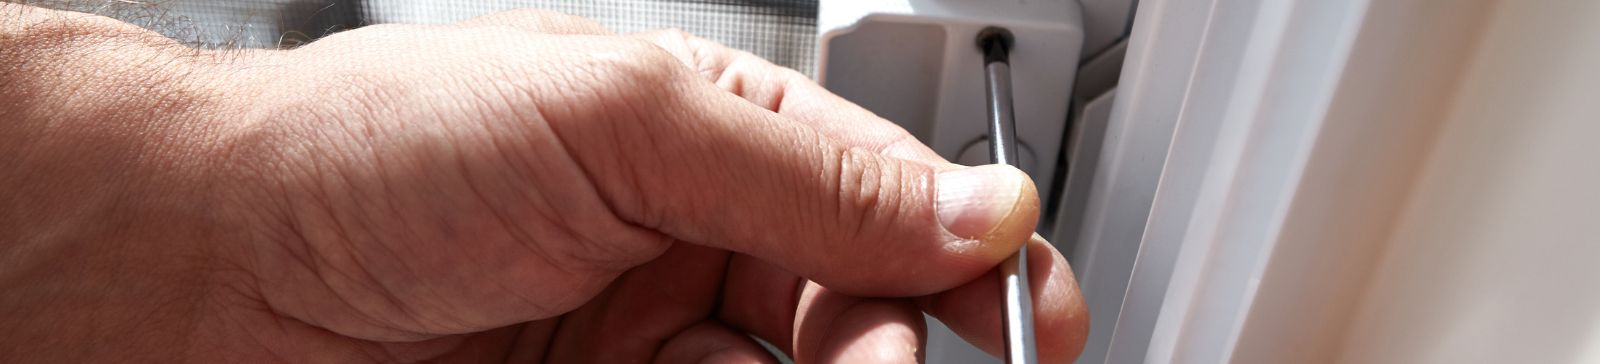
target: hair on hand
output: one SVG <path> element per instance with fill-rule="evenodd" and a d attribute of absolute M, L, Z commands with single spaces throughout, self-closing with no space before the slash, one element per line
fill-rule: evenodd
<path fill-rule="evenodd" d="M 246 48 L 257 42 L 248 35 L 247 29 L 250 25 L 248 21 L 237 24 L 228 24 L 223 26 L 226 30 L 221 34 L 203 29 L 189 16 L 173 12 L 172 0 L 0 0 L 0 6 L 12 4 L 106 16 L 158 33 L 186 46 L 199 49 L 224 50 Z"/>

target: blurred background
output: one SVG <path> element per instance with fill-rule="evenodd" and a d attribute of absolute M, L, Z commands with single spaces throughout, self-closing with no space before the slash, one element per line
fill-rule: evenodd
<path fill-rule="evenodd" d="M 392 0 L 213 0 L 209 1 L 137 0 L 86 1 L 78 0 L 22 0 L 13 2 L 106 15 L 140 25 L 202 48 L 291 48 L 333 33 L 372 24 L 393 23 L 428 24 L 449 23 L 498 11 L 525 8 L 545 9 L 594 19 L 613 31 L 625 33 L 656 29 L 677 28 L 754 54 L 809 75 L 814 73 L 817 7 L 818 0 Z"/>

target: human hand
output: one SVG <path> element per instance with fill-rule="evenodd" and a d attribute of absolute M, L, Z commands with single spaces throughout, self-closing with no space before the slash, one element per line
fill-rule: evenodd
<path fill-rule="evenodd" d="M 793 71 L 676 31 L 614 36 L 587 20 L 541 12 L 502 13 L 447 26 L 374 26 L 334 35 L 293 51 L 186 51 L 107 19 L 82 19 L 56 30 L 60 14 L 25 9 L 26 41 L 64 44 L 0 75 L 5 110 L 0 165 L 0 186 L 15 192 L 3 206 L 0 320 L 17 324 L 0 336 L 0 361 L 189 358 L 200 361 L 546 361 L 771 362 L 747 334 L 761 337 L 801 362 L 909 362 L 921 358 L 924 310 L 992 353 L 999 349 L 999 281 L 992 268 L 1028 240 L 1038 213 L 1037 195 L 1024 174 L 1009 167 L 959 167 L 942 160 L 900 128 L 829 93 Z M 1088 319 L 1064 258 L 1037 237 L 1029 243 L 1040 355 L 1050 361 L 1068 361 L 1080 351 Z"/>

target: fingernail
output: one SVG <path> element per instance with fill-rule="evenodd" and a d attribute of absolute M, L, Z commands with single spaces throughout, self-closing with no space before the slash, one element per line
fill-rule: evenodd
<path fill-rule="evenodd" d="M 951 170 L 938 173 L 935 180 L 937 193 L 936 208 L 940 222 L 946 230 L 959 237 L 971 239 L 985 237 L 1015 211 L 1028 178 L 1021 171 L 1008 166 L 996 165 L 981 166 Z"/>

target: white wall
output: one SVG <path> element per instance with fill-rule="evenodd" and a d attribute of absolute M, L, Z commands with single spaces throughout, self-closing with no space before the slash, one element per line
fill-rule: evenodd
<path fill-rule="evenodd" d="M 1489 14 L 1485 31 L 1410 193 L 1346 331 L 1339 362 L 1356 363 L 1600 363 L 1600 1 L 1577 0 L 1501 1 Z"/>

